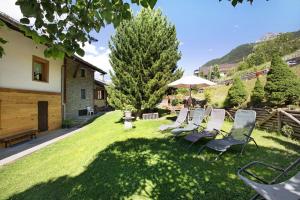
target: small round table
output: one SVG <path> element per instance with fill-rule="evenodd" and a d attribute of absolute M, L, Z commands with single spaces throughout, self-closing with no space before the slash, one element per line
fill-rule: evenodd
<path fill-rule="evenodd" d="M 133 121 L 134 117 L 123 117 L 124 121 L 124 125 L 125 129 L 131 129 L 133 127 L 132 123 L 132 119 Z"/>

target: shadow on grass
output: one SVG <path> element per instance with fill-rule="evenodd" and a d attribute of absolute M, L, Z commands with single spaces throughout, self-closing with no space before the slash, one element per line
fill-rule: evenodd
<path fill-rule="evenodd" d="M 270 135 L 271 136 L 264 136 L 264 138 L 272 140 L 277 143 L 284 146 L 285 148 L 290 149 L 296 152 L 300 152 L 300 146 L 296 144 L 291 143 L 281 139 L 278 137 Z"/>
<path fill-rule="evenodd" d="M 73 177 L 65 176 L 36 185 L 18 194 L 11 196 L 10 199 L 117 199 L 134 198 L 139 199 L 143 198 L 156 199 L 248 199 L 254 192 L 242 183 L 236 176 L 236 172 L 238 168 L 253 160 L 265 160 L 272 162 L 288 163 L 294 159 L 297 155 L 290 155 L 286 152 L 277 149 L 265 148 L 261 147 L 258 151 L 254 145 L 249 144 L 246 149 L 246 153 L 243 157 L 238 157 L 238 151 L 233 149 L 223 155 L 221 159 L 216 162 L 209 162 L 216 156 L 215 152 L 207 151 L 202 153 L 200 156 L 195 153 L 198 149 L 200 145 L 196 145 L 188 151 L 184 148 L 189 144 L 184 141 L 170 141 L 169 138 L 157 139 L 148 139 L 140 138 L 114 143 L 98 154 L 94 161 L 90 163 L 82 173 Z"/>
<path fill-rule="evenodd" d="M 178 116 L 170 116 L 166 117 L 167 120 L 176 121 L 177 117 Z"/>

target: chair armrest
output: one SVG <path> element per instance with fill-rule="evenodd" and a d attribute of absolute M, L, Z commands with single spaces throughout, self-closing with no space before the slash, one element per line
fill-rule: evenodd
<path fill-rule="evenodd" d="M 228 136 L 230 136 L 231 133 L 223 130 L 222 129 L 218 131 L 225 137 Z M 224 133 L 224 134 L 223 135 L 223 133 Z"/>
<path fill-rule="evenodd" d="M 246 170 L 256 165 L 261 165 L 265 167 L 270 169 L 279 171 L 284 172 L 284 169 L 272 165 L 257 161 L 253 161 L 255 162 L 252 162 L 248 164 L 241 168 L 239 168 L 238 172 L 238 176 L 240 176 L 245 177 L 241 174 L 243 173 L 247 174 L 251 176 L 257 180 L 258 180 L 263 183 L 268 184 L 272 183 L 276 180 L 274 180 L 270 182 L 267 181 Z"/>
<path fill-rule="evenodd" d="M 215 135 L 221 134 L 224 138 L 225 136 L 222 132 L 222 130 L 219 130 L 214 128 L 213 131 L 217 132 L 216 133 Z"/>
<path fill-rule="evenodd" d="M 254 142 L 254 138 L 246 134 L 242 134 L 245 136 L 249 139 L 252 139 Z"/>

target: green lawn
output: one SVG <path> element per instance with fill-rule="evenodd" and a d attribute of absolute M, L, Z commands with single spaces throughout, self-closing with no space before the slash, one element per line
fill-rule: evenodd
<path fill-rule="evenodd" d="M 299 143 L 281 136 L 263 131 L 255 130 L 254 136 L 260 147 L 258 151 L 253 144 L 249 144 L 243 157 L 238 156 L 239 148 L 233 149 L 223 155 L 220 160 L 212 162 L 217 154 L 211 151 L 204 151 L 200 155 L 196 153 L 203 141 L 193 147 L 189 151 L 185 149 L 188 144 L 184 141 L 170 141 L 167 136 L 157 132 L 157 127 L 168 120 L 139 121 L 135 122 L 135 128 L 126 132 L 120 122 L 121 112 L 117 111 L 108 113 L 97 119 L 78 133 L 74 135 L 4 167 L 0 167 L 0 199 L 120 199 L 248 199 L 254 192 L 242 183 L 236 174 L 238 168 L 254 160 L 260 160 L 283 166 L 285 166 L 300 155 Z M 270 176 L 270 171 L 260 171 L 259 175 Z M 228 130 L 232 125 L 226 122 L 224 129 Z"/>
<path fill-rule="evenodd" d="M 206 88 L 206 89 L 211 95 L 211 104 L 215 106 L 213 107 L 224 107 L 224 102 L 227 96 L 228 92 L 228 91 L 232 85 L 227 85 L 229 86 L 223 85 L 215 85 L 217 86 Z M 248 96 L 248 98 L 245 104 L 249 102 L 250 102 L 250 97 L 255 85 L 256 79 L 253 79 L 249 80 L 244 80 L 243 83 L 245 86 Z M 199 99 L 204 99 L 205 97 L 204 93 L 194 93 L 192 96 Z M 260 78 L 263 85 L 265 85 L 266 81 L 266 75 L 260 76 Z"/>

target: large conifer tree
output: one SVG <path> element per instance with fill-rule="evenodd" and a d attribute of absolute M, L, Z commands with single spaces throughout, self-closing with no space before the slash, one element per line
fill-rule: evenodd
<path fill-rule="evenodd" d="M 127 109 L 128 106 L 135 109 L 139 115 L 143 109 L 150 109 L 160 102 L 167 89 L 167 84 L 181 77 L 182 71 L 178 70 L 177 63 L 181 55 L 178 49 L 179 41 L 177 40 L 175 26 L 169 23 L 166 18 L 162 14 L 160 10 L 143 9 L 138 15 L 131 20 L 122 22 L 112 37 L 109 45 L 111 50 L 110 61 L 114 72 L 111 73 L 112 84 L 108 87 L 109 101 L 110 105 L 118 109 Z"/>
<path fill-rule="evenodd" d="M 268 72 L 267 77 L 267 81 L 265 87 L 264 86 L 265 91 L 265 95 L 267 100 L 270 105 L 284 105 L 292 103 L 299 103 L 300 99 L 300 82 L 299 78 L 294 72 L 290 70 L 286 63 L 282 60 L 280 56 L 276 55 L 272 58 L 269 74 Z"/>

